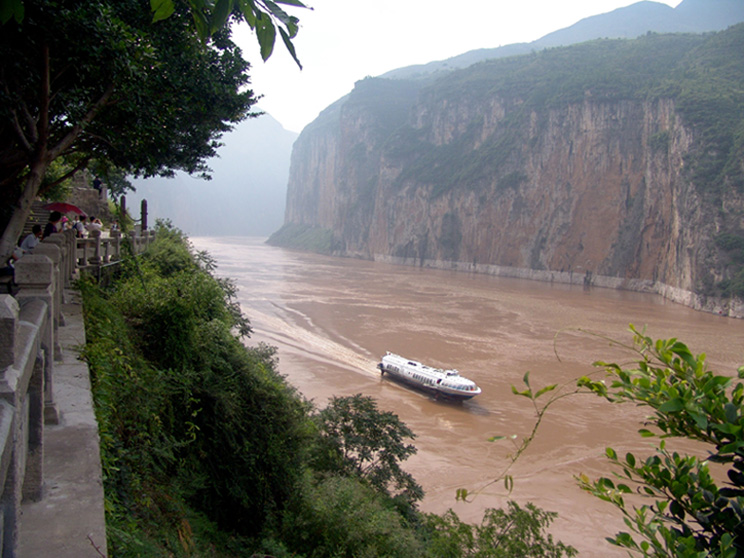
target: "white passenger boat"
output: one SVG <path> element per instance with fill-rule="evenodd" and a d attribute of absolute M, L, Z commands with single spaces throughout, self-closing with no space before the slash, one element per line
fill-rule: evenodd
<path fill-rule="evenodd" d="M 436 397 L 441 397 L 453 400 L 467 400 L 481 393 L 481 389 L 472 381 L 460 375 L 458 371 L 453 369 L 447 370 L 433 368 L 416 361 L 407 359 L 396 354 L 388 352 L 381 360 L 378 366 L 383 376 L 385 372 L 394 378 L 432 394 Z"/>

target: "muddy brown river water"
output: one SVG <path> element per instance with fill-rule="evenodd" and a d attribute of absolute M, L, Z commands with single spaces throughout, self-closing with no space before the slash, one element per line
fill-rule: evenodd
<path fill-rule="evenodd" d="M 488 442 L 489 436 L 527 436 L 536 418 L 528 400 L 511 394 L 511 385 L 520 386 L 525 372 L 529 371 L 532 385 L 569 384 L 579 376 L 598 371 L 590 365 L 597 360 L 627 361 L 630 355 L 582 329 L 630 343 L 629 323 L 645 328 L 652 338 L 677 337 L 695 353 L 706 352 L 710 368 L 732 376 L 744 361 L 744 321 L 698 312 L 652 295 L 500 278 L 321 256 L 266 246 L 262 239 L 238 237 L 192 238 L 197 249 L 208 251 L 218 262 L 217 274 L 235 279 L 243 312 L 250 318 L 254 332 L 248 344 L 266 342 L 277 347 L 280 372 L 306 397 L 322 408 L 330 397 L 361 393 L 374 397 L 382 410 L 394 412 L 416 433 L 417 454 L 403 464 L 427 492 L 421 509 L 441 513 L 451 507 L 465 521 L 479 522 L 485 508 L 503 506 L 508 497 L 501 483 L 488 485 L 505 467 L 514 448 L 509 441 Z M 612 471 L 603 456 L 607 446 L 642 457 L 653 452 L 654 442 L 636 435 L 644 416 L 643 410 L 629 405 L 612 405 L 594 396 L 567 397 L 551 409 L 531 446 L 510 470 L 515 482 L 510 498 L 522 504 L 529 502 L 560 515 L 551 528 L 554 537 L 578 548 L 582 557 L 626 556 L 603 540 L 625 527 L 614 509 L 582 492 L 573 478 L 583 472 L 594 478 Z M 455 368 L 482 387 L 482 395 L 463 404 L 446 404 L 380 377 L 375 365 L 387 350 L 439 367 Z M 471 503 L 456 502 L 455 493 L 459 487 L 481 492 Z"/>

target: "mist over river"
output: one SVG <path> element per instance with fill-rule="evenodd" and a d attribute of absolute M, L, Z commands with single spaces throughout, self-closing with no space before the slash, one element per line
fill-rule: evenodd
<path fill-rule="evenodd" d="M 363 393 L 376 399 L 380 409 L 396 413 L 416 434 L 418 453 L 403 464 L 427 492 L 421 509 L 441 513 L 452 507 L 463 520 L 479 523 L 485 508 L 503 506 L 507 498 L 501 482 L 487 487 L 470 503 L 455 502 L 455 489 L 478 490 L 503 471 L 514 448 L 509 441 L 488 442 L 493 435 L 527 436 L 536 418 L 529 400 L 512 394 L 511 385 L 520 386 L 527 370 L 534 388 L 553 383 L 572 385 L 578 376 L 600 372 L 590 364 L 597 360 L 629 362 L 633 355 L 579 329 L 628 343 L 632 340 L 627 326 L 632 323 L 654 338 L 677 337 L 695 353 L 706 352 L 710 369 L 732 376 L 744 361 L 744 321 L 703 313 L 647 294 L 545 283 L 322 256 L 267 246 L 262 238 L 231 237 L 191 238 L 196 249 L 208 251 L 218 261 L 217 275 L 235 279 L 243 312 L 250 318 L 254 332 L 248 344 L 265 342 L 278 347 L 279 371 L 306 397 L 322 408 L 330 397 Z M 603 540 L 626 527 L 613 507 L 582 493 L 573 477 L 609 475 L 611 470 L 603 455 L 608 445 L 622 454 L 631 449 L 638 457 L 652 454 L 656 441 L 638 437 L 644 411 L 629 405 L 612 405 L 594 396 L 584 395 L 563 399 L 547 415 L 534 442 L 510 471 L 516 483 L 510 497 L 521 504 L 529 502 L 560 515 L 551 530 L 555 537 L 578 548 L 582 557 L 626 555 Z M 483 394 L 463 404 L 441 403 L 380 376 L 376 365 L 387 350 L 438 367 L 455 368 L 482 387 Z"/>

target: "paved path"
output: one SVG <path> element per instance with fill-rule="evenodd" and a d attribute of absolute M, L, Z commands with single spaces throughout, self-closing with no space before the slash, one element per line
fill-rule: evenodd
<path fill-rule="evenodd" d="M 19 557 L 24 558 L 99 558 L 107 555 L 98 429 L 93 411 L 88 368 L 87 364 L 77 359 L 78 350 L 85 342 L 82 310 L 77 292 L 66 291 L 65 295 L 69 303 L 63 305 L 62 311 L 66 325 L 59 328 L 59 341 L 63 351 L 63 362 L 55 362 L 54 395 L 60 417 L 59 425 L 44 425 L 44 476 L 43 499 L 37 503 L 23 503 L 19 542 Z"/>

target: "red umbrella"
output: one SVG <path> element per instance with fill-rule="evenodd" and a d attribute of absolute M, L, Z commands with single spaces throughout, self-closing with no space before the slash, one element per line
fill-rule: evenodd
<path fill-rule="evenodd" d="M 53 202 L 42 206 L 42 209 L 52 211 L 58 211 L 63 214 L 70 213 L 75 213 L 79 215 L 83 215 L 86 213 L 78 207 L 72 204 L 64 202 Z"/>

